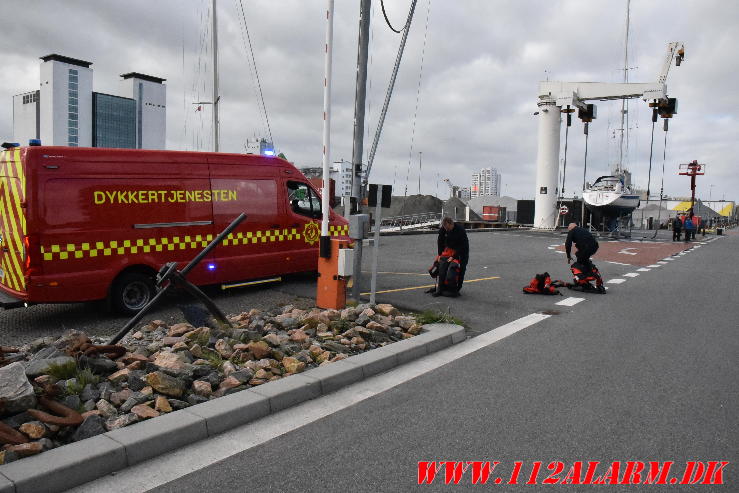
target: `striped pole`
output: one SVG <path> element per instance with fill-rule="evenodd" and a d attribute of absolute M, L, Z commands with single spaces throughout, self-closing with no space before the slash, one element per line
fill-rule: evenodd
<path fill-rule="evenodd" d="M 327 4 L 326 21 L 325 66 L 324 89 L 323 124 L 323 178 L 322 201 L 322 223 L 321 227 L 322 245 L 323 250 L 324 244 L 328 245 L 329 227 L 330 188 L 329 183 L 330 151 L 330 108 L 331 86 L 332 56 L 333 23 L 334 5 L 334 0 L 328 0 Z M 321 256 L 324 257 L 326 252 L 321 251 Z"/>

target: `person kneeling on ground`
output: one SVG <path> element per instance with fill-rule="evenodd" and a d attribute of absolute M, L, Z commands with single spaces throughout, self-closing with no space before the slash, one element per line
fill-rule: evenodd
<path fill-rule="evenodd" d="M 567 263 L 570 264 L 572 260 L 571 255 L 571 249 L 573 241 L 577 249 L 575 254 L 578 262 L 588 269 L 592 269 L 590 261 L 590 257 L 597 252 L 599 245 L 597 241 L 589 231 L 584 228 L 577 226 L 575 222 L 568 224 L 568 233 L 565 244 L 565 248 L 567 259 Z"/>
<path fill-rule="evenodd" d="M 465 229 L 460 225 L 455 223 L 451 217 L 443 217 L 439 231 L 437 241 L 437 254 L 440 255 L 448 248 L 454 251 L 453 257 L 459 261 L 460 265 L 460 270 L 457 285 L 457 295 L 462 287 L 469 257 L 469 244 L 467 235 Z"/>

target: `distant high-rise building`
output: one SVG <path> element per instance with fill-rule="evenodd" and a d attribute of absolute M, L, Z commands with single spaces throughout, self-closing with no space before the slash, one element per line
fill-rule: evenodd
<path fill-rule="evenodd" d="M 471 194 L 472 198 L 480 196 L 500 196 L 501 177 L 496 168 L 483 168 L 477 173 L 473 173 L 472 177 Z"/>
<path fill-rule="evenodd" d="M 13 96 L 13 126 L 14 140 L 24 145 L 31 139 L 40 139 L 43 145 L 97 147 L 111 147 L 153 149 L 164 149 L 166 144 L 166 87 L 163 79 L 133 72 L 123 75 L 122 86 L 124 97 L 93 92 L 93 71 L 90 62 L 55 54 L 50 54 L 40 58 L 40 89 Z"/>
<path fill-rule="evenodd" d="M 335 183 L 335 195 L 340 197 L 351 196 L 352 190 L 352 180 L 353 176 L 352 172 L 353 168 L 351 162 L 343 160 L 337 161 L 332 164 L 330 172 L 330 178 L 334 179 Z"/>
<path fill-rule="evenodd" d="M 458 192 L 458 198 L 462 199 L 463 200 L 470 200 L 471 198 L 471 188 L 469 187 L 462 187 Z"/>
<path fill-rule="evenodd" d="M 331 164 L 329 172 L 329 178 L 334 181 L 334 195 L 341 200 L 342 205 L 345 196 L 351 196 L 352 191 L 353 169 L 351 162 L 343 160 Z M 308 179 L 321 179 L 323 175 L 323 167 L 304 167 L 299 169 Z"/>

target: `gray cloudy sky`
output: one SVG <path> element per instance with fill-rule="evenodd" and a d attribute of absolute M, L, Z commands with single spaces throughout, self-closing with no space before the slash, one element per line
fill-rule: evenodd
<path fill-rule="evenodd" d="M 445 185 L 436 178 L 449 177 L 456 185 L 469 186 L 471 172 L 488 165 L 501 170 L 504 194 L 533 199 L 537 136 L 536 93 L 539 80 L 618 82 L 622 77 L 626 0 L 495 1 L 491 0 L 419 0 L 371 177 L 372 182 L 395 183 L 395 193 L 418 193 L 418 151 L 423 152 L 422 192 L 447 196 Z M 40 55 L 57 53 L 93 62 L 95 91 L 117 94 L 119 74 L 134 70 L 168 79 L 167 144 L 169 149 L 211 149 L 209 108 L 197 113 L 192 102 L 210 98 L 209 0 L 3 0 L 0 50 L 4 66 L 0 74 L 0 139 L 12 139 L 12 95 L 38 87 Z M 685 42 L 686 63 L 670 72 L 668 94 L 679 99 L 679 113 L 671 123 L 666 154 L 665 194 L 689 195 L 689 179 L 676 176 L 678 164 L 696 159 L 709 165 L 707 175 L 699 180 L 699 196 L 738 200 L 739 176 L 735 170 L 738 97 L 736 87 L 739 1 L 633 0 L 631 9 L 630 80 L 637 82 L 654 82 L 670 41 Z M 273 138 L 277 147 L 300 167 L 321 163 L 323 51 L 326 1 L 322 0 L 242 0 L 252 41 Z M 221 89 L 222 150 L 240 152 L 247 137 L 266 135 L 266 123 L 257 103 L 258 97 L 240 27 L 239 0 L 218 0 Z M 337 0 L 334 25 L 332 159 L 351 159 L 356 52 L 359 0 Z M 373 2 L 368 124 L 365 159 L 373 136 L 400 38 L 386 27 L 378 0 Z M 605 173 L 618 150 L 610 136 L 618 125 L 618 103 L 598 103 L 598 118 L 591 126 L 588 162 L 588 180 Z M 628 164 L 638 185 L 646 188 L 651 125 L 650 110 L 641 101 L 630 103 L 632 138 Z M 566 191 L 581 191 L 585 142 L 581 121 L 575 119 L 570 131 Z M 659 126 L 656 131 L 651 190 L 658 194 L 661 176 L 664 134 Z M 386 0 L 387 13 L 395 27 L 403 25 L 411 0 Z M 427 14 L 428 28 L 412 156 L 411 143 Z"/>

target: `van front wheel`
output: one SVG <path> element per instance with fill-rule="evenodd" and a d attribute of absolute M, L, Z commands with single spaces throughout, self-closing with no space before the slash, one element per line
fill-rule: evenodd
<path fill-rule="evenodd" d="M 130 272 L 122 275 L 115 281 L 111 293 L 111 300 L 112 304 L 117 311 L 125 315 L 134 315 L 144 307 L 155 295 L 155 288 L 153 278 L 142 273 L 136 272 Z"/>

